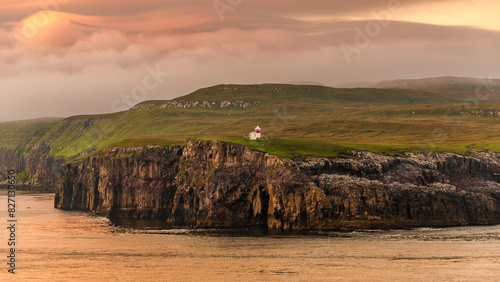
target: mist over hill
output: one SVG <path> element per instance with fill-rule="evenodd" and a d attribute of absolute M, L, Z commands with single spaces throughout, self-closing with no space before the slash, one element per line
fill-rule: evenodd
<path fill-rule="evenodd" d="M 407 79 L 389 80 L 378 82 L 355 82 L 347 84 L 339 85 L 336 87 L 347 88 L 367 88 L 390 89 L 407 89 L 422 90 L 434 92 L 444 92 L 448 93 L 453 92 L 489 91 L 496 93 L 500 90 L 500 79 L 490 78 L 474 78 L 462 77 L 445 76 L 441 77 L 437 77 L 417 79 Z"/>
<path fill-rule="evenodd" d="M 379 82 L 371 86 L 377 88 L 389 88 L 412 89 L 423 90 L 437 92 L 452 92 L 475 91 L 489 91 L 496 92 L 500 91 L 500 80 L 491 78 L 475 78 L 453 77 L 437 77 L 437 78 L 411 79 Z"/>

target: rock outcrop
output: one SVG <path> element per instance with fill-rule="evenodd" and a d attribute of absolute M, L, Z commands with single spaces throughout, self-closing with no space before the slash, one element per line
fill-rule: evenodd
<path fill-rule="evenodd" d="M 28 147 L 20 147 L 16 149 L 12 149 L 8 150 L 0 147 L 0 186 L 7 186 L 7 174 L 9 170 L 15 170 L 18 175 L 22 176 L 17 178 L 17 189 L 22 190 L 33 190 L 54 192 L 56 184 L 59 179 L 59 169 L 64 160 L 61 158 L 55 158 L 50 156 L 51 147 L 43 142 L 34 146 Z"/>
<path fill-rule="evenodd" d="M 390 157 L 367 153 L 358 153 L 352 158 L 309 158 L 298 162 L 252 150 L 244 146 L 230 143 L 189 140 L 184 146 L 117 149 L 109 149 L 80 161 L 63 165 L 55 199 L 55 206 L 59 208 L 97 211 L 116 217 L 149 218 L 162 218 L 172 223 L 191 226 L 256 226 L 287 229 L 328 229 L 395 228 L 419 226 L 448 226 L 474 224 L 500 224 L 500 155 L 492 153 L 479 153 L 469 156 L 450 154 L 409 154 L 405 157 Z"/>
<path fill-rule="evenodd" d="M 182 152 L 180 147 L 149 147 L 145 148 L 112 149 L 104 151 L 100 154 L 88 157 L 84 161 L 69 163 L 62 166 L 60 179 L 55 197 L 55 206 L 62 209 L 75 210 L 101 211 L 111 216 L 137 218 L 156 218 L 169 216 L 173 205 L 173 199 L 177 188 L 176 177 Z"/>

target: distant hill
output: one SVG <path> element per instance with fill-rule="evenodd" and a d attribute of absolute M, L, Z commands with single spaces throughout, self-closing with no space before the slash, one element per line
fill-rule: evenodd
<path fill-rule="evenodd" d="M 291 82 L 286 82 L 283 84 L 300 85 L 308 85 L 323 86 L 327 86 L 319 82 L 315 81 L 289 81 Z"/>
<path fill-rule="evenodd" d="M 333 86 L 336 88 L 370 88 L 376 83 L 372 82 L 364 81 L 362 82 L 356 82 L 346 83 Z"/>
<path fill-rule="evenodd" d="M 335 86 L 341 88 L 366 88 L 389 89 L 406 89 L 421 90 L 442 93 L 474 93 L 478 91 L 482 93 L 489 92 L 496 94 L 500 91 L 500 79 L 484 78 L 475 78 L 459 77 L 446 76 L 442 77 L 438 77 L 418 79 L 408 79 L 390 80 L 379 82 L 354 82 Z"/>
<path fill-rule="evenodd" d="M 476 78 L 452 77 L 437 77 L 435 78 L 413 79 L 407 79 L 387 81 L 371 84 L 370 87 L 376 88 L 409 89 L 422 90 L 436 92 L 462 92 L 467 91 L 471 92 L 476 90 L 483 91 L 489 90 L 494 91 L 500 91 L 500 79 Z"/>
<path fill-rule="evenodd" d="M 473 79 L 436 78 L 412 81 L 407 80 L 379 83 L 382 89 L 370 88 L 343 89 L 311 85 L 270 84 L 254 85 L 219 85 L 198 90 L 188 95 L 167 101 L 149 101 L 138 104 L 128 111 L 101 115 L 76 116 L 60 120 L 56 119 L 9 123 L 0 123 L 0 150 L 13 150 L 17 152 L 28 152 L 37 148 L 42 144 L 51 147 L 51 155 L 55 157 L 76 158 L 97 152 L 105 148 L 120 146 L 173 145 L 182 143 L 188 138 L 212 139 L 244 144 L 255 149 L 289 157 L 304 155 L 331 156 L 347 153 L 351 150 L 365 150 L 383 154 L 398 154 L 404 151 L 422 151 L 467 153 L 482 150 L 500 151 L 500 98 L 494 94 L 471 102 L 467 100 L 475 88 L 485 81 Z M 264 140 L 256 142 L 247 141 L 245 137 L 257 124 L 261 127 Z M 492 87 L 497 87 L 495 79 Z M 404 87 L 413 89 L 399 89 Z"/>

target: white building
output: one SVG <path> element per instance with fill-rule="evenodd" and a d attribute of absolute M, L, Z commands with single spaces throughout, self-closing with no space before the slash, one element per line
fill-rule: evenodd
<path fill-rule="evenodd" d="M 249 133 L 249 139 L 252 140 L 256 140 L 261 138 L 261 129 L 258 125 L 255 129 L 255 131 Z"/>

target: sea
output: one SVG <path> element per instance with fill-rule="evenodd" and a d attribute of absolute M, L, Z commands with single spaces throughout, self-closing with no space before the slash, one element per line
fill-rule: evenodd
<path fill-rule="evenodd" d="M 407 230 L 371 230 L 352 232 L 324 231 L 312 231 L 290 232 L 259 229 L 198 229 L 176 228 L 166 225 L 160 220 L 112 220 L 92 213 L 60 210 L 53 207 L 54 194 L 16 194 L 14 218 L 9 217 L 7 196 L 4 191 L 0 196 L 0 209 L 2 230 L 0 240 L 1 264 L 0 281 L 500 281 L 500 226 L 477 226 L 442 228 L 419 228 Z M 12 247 L 8 245 L 13 233 L 15 243 L 15 265 L 11 265 Z M 15 230 L 11 226 L 12 222 L 7 220 L 15 220 Z"/>

